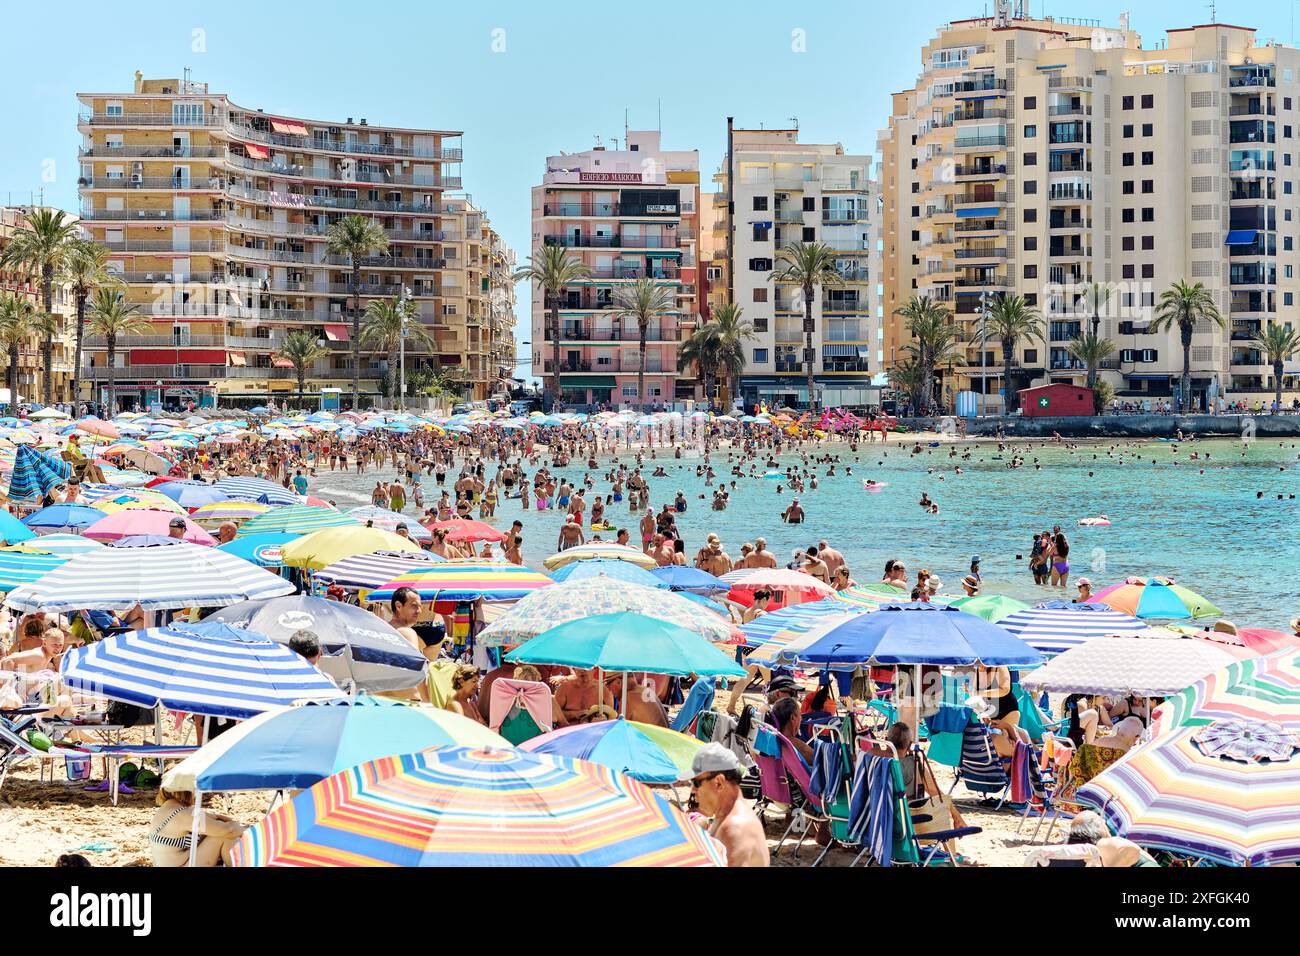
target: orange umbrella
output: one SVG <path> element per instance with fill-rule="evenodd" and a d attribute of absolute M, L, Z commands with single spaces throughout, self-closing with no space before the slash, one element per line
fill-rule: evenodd
<path fill-rule="evenodd" d="M 76 428 L 83 432 L 112 439 L 121 438 L 120 433 L 112 423 L 94 418 L 87 418 L 76 422 Z"/>
<path fill-rule="evenodd" d="M 435 523 L 428 526 L 431 530 L 442 530 L 447 532 L 447 540 L 452 541 L 468 541 L 475 542 L 483 540 L 501 542 L 507 541 L 508 535 L 483 522 L 470 519 L 462 519 L 458 518 Z"/>

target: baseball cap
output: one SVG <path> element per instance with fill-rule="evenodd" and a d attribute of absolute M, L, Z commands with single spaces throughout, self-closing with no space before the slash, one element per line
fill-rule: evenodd
<path fill-rule="evenodd" d="M 741 768 L 740 761 L 732 751 L 718 742 L 711 742 L 699 750 L 695 755 L 692 762 L 692 776 L 697 777 L 705 774 L 732 771 L 739 772 Z"/>
<path fill-rule="evenodd" d="M 169 524 L 169 528 L 185 528 L 186 524 L 184 518 L 177 517 L 170 520 Z"/>
<path fill-rule="evenodd" d="M 769 693 L 783 692 L 794 693 L 798 693 L 801 689 L 793 677 L 786 675 L 778 675 L 773 678 L 769 684 L 768 689 Z"/>
<path fill-rule="evenodd" d="M 972 555 L 970 564 L 977 564 L 981 562 L 981 555 Z"/>
<path fill-rule="evenodd" d="M 1087 577 L 1082 577 L 1076 580 L 1076 586 L 1086 586 L 1091 587 L 1092 583 Z"/>

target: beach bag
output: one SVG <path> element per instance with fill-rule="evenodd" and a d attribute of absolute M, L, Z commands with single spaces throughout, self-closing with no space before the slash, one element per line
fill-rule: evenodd
<path fill-rule="evenodd" d="M 109 724 L 127 728 L 149 723 L 152 719 L 152 711 L 144 708 L 118 701 L 110 701 L 106 709 L 106 715 Z"/>
<path fill-rule="evenodd" d="M 913 819 L 913 830 L 917 835 L 953 830 L 952 806 L 950 798 L 942 794 L 934 796 L 924 795 L 914 799 L 909 793 L 908 806 L 909 814 Z M 916 752 L 915 780 L 917 789 L 923 793 L 924 782 L 931 773 L 929 762 L 924 753 Z M 916 817 L 928 817 L 931 819 L 918 821 Z"/>
<path fill-rule="evenodd" d="M 91 771 L 91 758 L 87 756 L 65 756 L 65 771 L 68 781 L 79 781 L 88 779 Z"/>

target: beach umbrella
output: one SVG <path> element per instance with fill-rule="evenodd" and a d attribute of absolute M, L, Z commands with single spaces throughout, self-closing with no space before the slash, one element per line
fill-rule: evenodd
<path fill-rule="evenodd" d="M 172 500 L 185 509 L 191 510 L 226 500 L 225 494 L 206 483 L 186 480 L 178 480 L 164 483 L 158 487 L 158 493 Z"/>
<path fill-rule="evenodd" d="M 105 546 L 100 542 L 85 538 L 77 534 L 45 534 L 36 539 L 36 544 L 26 546 L 34 548 L 38 546 L 38 550 L 67 558 L 76 555 L 100 550 Z"/>
<path fill-rule="evenodd" d="M 238 525 L 269 510 L 271 506 L 253 502 L 225 500 L 199 507 L 189 514 L 192 520 L 209 530 L 214 529 L 226 521 L 230 521 Z"/>
<path fill-rule="evenodd" d="M 750 596 L 757 590 L 767 590 L 782 593 L 787 604 L 820 599 L 835 593 L 834 588 L 804 572 L 781 568 L 759 568 L 750 570 L 730 583 L 732 592 Z"/>
<path fill-rule="evenodd" d="M 831 599 L 794 605 L 764 614 L 741 626 L 749 651 L 746 656 L 748 663 L 775 663 L 787 645 L 808 635 L 814 628 L 832 621 L 841 622 L 872 610 L 864 607 L 850 606 Z"/>
<path fill-rule="evenodd" d="M 1226 718 L 1201 726 L 1181 726 L 1137 747 L 1078 790 L 1076 800 L 1099 810 L 1116 833 L 1143 846 L 1231 866 L 1285 865 L 1300 862 L 1300 821 L 1294 809 L 1300 802 L 1300 736 L 1272 722 Z"/>
<path fill-rule="evenodd" d="M 429 552 L 415 553 L 383 553 L 360 555 L 347 558 L 314 572 L 311 579 L 327 584 L 356 589 L 373 589 L 385 584 L 406 571 L 424 566 L 432 562 L 447 560 Z"/>
<path fill-rule="evenodd" d="M 23 522 L 27 527 L 41 533 L 48 530 L 63 530 L 73 528 L 84 528 L 103 518 L 105 513 L 101 510 L 77 504 L 60 503 L 43 508 L 28 516 Z M 8 524 L 0 527 L 0 537 L 4 534 Z"/>
<path fill-rule="evenodd" d="M 348 510 L 346 514 L 362 525 L 369 523 L 383 530 L 395 532 L 400 525 L 405 525 L 412 538 L 422 543 L 432 542 L 432 533 L 414 518 L 394 511 L 374 506 L 364 506 Z"/>
<path fill-rule="evenodd" d="M 75 425 L 76 429 L 89 434 L 112 439 L 116 439 L 120 437 L 119 429 L 112 423 L 97 418 L 87 417 L 77 421 Z"/>
<path fill-rule="evenodd" d="M 1093 603 L 1102 603 L 1122 612 L 1143 619 L 1193 619 L 1222 617 L 1223 612 L 1217 606 L 1198 594 L 1165 578 L 1134 579 L 1106 589 L 1093 596 Z"/>
<path fill-rule="evenodd" d="M 700 569 L 683 566 L 670 565 L 652 569 L 648 572 L 657 579 L 660 586 L 676 591 L 692 591 L 700 593 L 714 593 L 729 590 L 728 585 L 715 576 Z"/>
<path fill-rule="evenodd" d="M 559 624 L 505 655 L 506 662 L 556 665 L 616 672 L 643 672 L 681 676 L 745 676 L 745 670 L 735 663 L 734 658 L 720 651 L 694 631 L 661 619 L 630 612 L 620 612 L 584 617 Z"/>
<path fill-rule="evenodd" d="M 883 605 L 878 611 L 857 615 L 845 621 L 832 620 L 813 629 L 807 636 L 788 645 L 778 656 L 783 661 L 809 664 L 840 671 L 851 671 L 867 663 L 887 665 L 930 665 L 1031 667 L 1042 662 L 1044 656 L 998 626 L 947 606 L 917 603 Z"/>
<path fill-rule="evenodd" d="M 619 580 L 647 587 L 658 588 L 664 586 L 660 579 L 651 572 L 637 565 L 625 561 L 608 559 L 594 559 L 569 563 L 550 573 L 550 577 L 557 582 L 574 581 L 603 576 L 613 580 Z"/>
<path fill-rule="evenodd" d="M 298 700 L 327 699 L 343 696 L 336 685 L 298 654 L 259 635 L 208 622 L 195 625 L 173 625 L 141 631 L 126 631 L 65 653 L 60 677 L 67 686 L 149 709 L 160 706 L 186 713 L 242 719 Z"/>
<path fill-rule="evenodd" d="M 168 512 L 174 515 L 187 515 L 186 510 L 171 499 L 154 491 L 142 489 L 125 493 L 118 489 L 115 495 L 96 499 L 91 506 L 105 514 L 115 514 L 123 511 L 136 510 L 147 510 Z"/>
<path fill-rule="evenodd" d="M 315 634 L 325 653 L 317 664 L 325 673 L 342 683 L 349 682 L 361 689 L 376 692 L 408 689 L 422 683 L 426 659 L 407 639 L 379 617 L 357 606 L 301 594 L 293 594 L 266 600 L 252 600 L 226 607 L 212 615 L 210 619 L 254 632 L 282 644 L 287 644 L 297 630 L 308 630 Z"/>
<path fill-rule="evenodd" d="M 214 483 L 214 487 L 223 493 L 226 499 L 254 501 L 274 505 L 292 505 L 300 503 L 300 497 L 288 489 L 267 480 L 253 477 L 238 476 L 221 479 Z"/>
<path fill-rule="evenodd" d="M 168 548 L 102 549 L 75 556 L 33 584 L 14 589 L 4 603 L 21 611 L 43 610 L 52 613 L 86 610 L 128 611 L 138 603 L 146 612 L 189 607 L 218 607 L 246 600 L 271 597 L 292 592 L 294 586 L 281 577 L 213 548 L 181 542 Z"/>
<path fill-rule="evenodd" d="M 183 542 L 179 539 L 172 538 L 168 535 L 150 534 L 130 535 L 106 543 L 107 547 L 118 548 L 169 547 Z"/>
<path fill-rule="evenodd" d="M 130 465 L 134 468 L 152 475 L 162 475 L 167 473 L 172 467 L 171 463 L 151 449 L 160 449 L 165 446 L 151 440 L 148 443 L 152 448 L 132 447 L 124 449 L 119 455 L 121 461 Z"/>
<path fill-rule="evenodd" d="M 483 522 L 469 519 L 456 518 L 445 521 L 436 522 L 432 525 L 432 529 L 446 531 L 449 542 L 468 541 L 474 542 L 483 541 L 502 542 L 508 539 L 509 535 Z"/>
<path fill-rule="evenodd" d="M 1002 595 L 991 594 L 967 597 L 951 601 L 949 605 L 965 612 L 970 613 L 992 623 L 998 624 L 1012 614 L 1030 608 L 1027 603 Z"/>
<path fill-rule="evenodd" d="M 0 509 L 0 538 L 4 543 L 12 545 L 31 540 L 37 537 L 37 533 L 7 510 Z"/>
<path fill-rule="evenodd" d="M 715 643 L 733 643 L 743 639 L 741 633 L 728 621 L 672 592 L 600 577 L 562 583 L 539 590 L 523 598 L 480 632 L 477 638 L 487 647 L 521 644 L 562 623 L 592 616 L 628 611 L 680 625 Z"/>
<path fill-rule="evenodd" d="M 1095 638 L 1059 654 L 1041 668 L 1022 676 L 1021 682 L 1028 690 L 1067 694 L 1080 693 L 1116 696 L 1167 697 L 1180 692 L 1204 676 L 1231 664 L 1234 659 L 1228 652 L 1207 642 L 1178 637 L 1164 632 L 1148 632 L 1143 636 L 1110 636 Z"/>
<path fill-rule="evenodd" d="M 284 533 L 304 535 L 326 528 L 348 527 L 355 528 L 361 524 L 356 519 L 327 507 L 296 504 L 271 509 L 244 522 L 237 533 L 241 536 L 270 533 Z"/>
<path fill-rule="evenodd" d="M 264 568 L 283 568 L 283 546 L 297 539 L 300 535 L 289 533 L 265 533 L 238 537 L 233 541 L 216 546 L 221 550 Z"/>
<path fill-rule="evenodd" d="M 1001 627 L 1050 657 L 1098 637 L 1149 631 L 1150 627 L 1144 621 L 1100 604 L 1077 604 L 1067 601 L 1054 600 L 1015 612 L 998 622 Z"/>
<path fill-rule="evenodd" d="M 12 501 L 29 501 L 38 500 L 53 488 L 67 481 L 73 472 L 69 462 L 50 456 L 25 445 L 18 448 L 12 472 L 8 496 Z M 11 436 L 11 440 L 16 440 L 16 436 Z"/>
<path fill-rule="evenodd" d="M 185 522 L 183 540 L 196 545 L 213 546 L 216 542 L 215 538 L 187 517 L 163 511 L 130 509 L 107 515 L 97 522 L 84 529 L 83 534 L 87 538 L 108 542 L 131 536 L 148 535 L 169 536 L 169 526 L 171 521 L 179 519 Z"/>
<path fill-rule="evenodd" d="M 1157 711 L 1157 718 L 1153 726 L 1156 737 L 1178 727 L 1203 727 L 1218 721 L 1250 721 L 1278 724 L 1291 733 L 1300 733 L 1300 651 L 1292 648 L 1269 656 L 1241 660 L 1201 677 L 1184 690 L 1165 701 Z"/>
<path fill-rule="evenodd" d="M 871 609 L 875 609 L 884 604 L 909 602 L 911 591 L 881 582 L 864 585 L 855 585 L 841 591 L 837 591 L 832 597 L 837 600 Z M 944 599 L 932 598 L 931 603 L 945 604 Z"/>
<path fill-rule="evenodd" d="M 1176 627 L 1172 629 L 1191 636 L 1200 638 L 1228 648 L 1242 648 L 1248 650 L 1254 655 L 1266 656 L 1281 651 L 1300 650 L 1300 636 L 1263 628 L 1234 628 L 1228 630 L 1208 629 L 1196 629 L 1189 627 Z"/>
<path fill-rule="evenodd" d="M 648 570 L 657 566 L 656 560 L 637 548 L 606 542 L 598 542 L 581 545 L 553 554 L 542 563 L 547 569 L 553 571 L 575 561 L 598 559 L 609 560 L 623 560 L 637 565 Z"/>
<path fill-rule="evenodd" d="M 40 579 L 44 575 L 66 563 L 67 558 L 26 546 L 0 548 L 0 591 L 7 592 L 19 586 L 32 583 Z"/>
<path fill-rule="evenodd" d="M 601 765 L 646 784 L 670 784 L 691 778 L 694 755 L 704 746 L 703 742 L 669 729 L 620 718 L 560 728 L 523 742 L 518 748 L 527 752 L 582 759 Z"/>
<path fill-rule="evenodd" d="M 29 419 L 36 420 L 63 419 L 70 419 L 69 415 L 55 408 L 49 407 L 45 407 L 29 415 Z"/>
<path fill-rule="evenodd" d="M 354 698 L 333 699 L 259 714 L 224 733 L 165 773 L 162 786 L 171 791 L 225 792 L 243 790 L 284 790 L 305 788 L 356 765 L 389 755 L 393 751 L 410 752 L 437 747 L 510 747 L 507 741 L 483 725 L 453 712 L 428 706 L 416 706 L 363 693 Z"/>
<path fill-rule="evenodd" d="M 408 587 L 418 591 L 421 601 L 472 601 L 480 598 L 489 602 L 515 601 L 541 588 L 553 586 L 555 582 L 543 573 L 505 562 L 481 560 L 449 560 L 408 569 L 370 593 L 365 600 L 374 603 L 388 601 L 399 587 Z"/>
<path fill-rule="evenodd" d="M 352 556 L 383 551 L 416 553 L 421 551 L 418 544 L 399 535 L 376 528 L 364 528 L 354 523 L 350 526 L 325 528 L 307 535 L 285 546 L 283 552 L 285 565 L 318 570 Z"/>
<path fill-rule="evenodd" d="M 245 832 L 233 855 L 236 866 L 492 866 L 497 867 L 720 866 L 723 857 L 706 833 L 664 797 L 631 778 L 591 762 L 508 749 L 441 748 L 373 760 L 327 778 L 281 805 Z"/>
<path fill-rule="evenodd" d="M 725 618 L 730 618 L 731 612 L 726 605 L 703 594 L 690 591 L 676 591 L 680 596 Z"/>

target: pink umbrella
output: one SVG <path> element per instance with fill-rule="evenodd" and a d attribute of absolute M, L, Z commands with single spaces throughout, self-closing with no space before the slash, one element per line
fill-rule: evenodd
<path fill-rule="evenodd" d="M 1260 628 L 1242 628 L 1233 633 L 1204 630 L 1197 635 L 1209 641 L 1232 648 L 1239 647 L 1248 649 L 1256 655 L 1263 656 L 1283 650 L 1295 650 L 1300 648 L 1300 637 L 1275 630 Z"/>
<path fill-rule="evenodd" d="M 760 589 L 783 593 L 786 605 L 802 603 L 819 599 L 835 593 L 832 587 L 804 572 L 779 568 L 762 568 L 752 570 L 732 582 L 731 596 L 743 596 L 746 604 L 750 601 L 754 592 Z"/>
<path fill-rule="evenodd" d="M 77 429 L 86 433 L 113 439 L 121 438 L 120 433 L 112 423 L 93 418 L 79 420 L 76 424 Z"/>
<path fill-rule="evenodd" d="M 127 537 L 142 535 L 168 536 L 170 522 L 180 516 L 172 512 L 137 509 L 118 511 L 90 525 L 82 533 L 85 537 L 102 541 L 112 541 Z M 188 518 L 182 518 L 186 525 L 183 540 L 195 544 L 209 546 L 216 545 L 216 539 Z"/>

